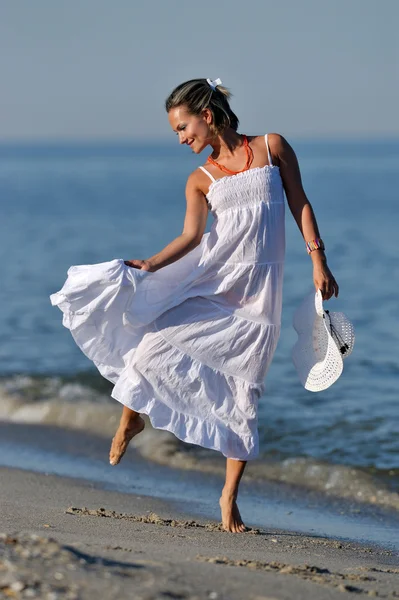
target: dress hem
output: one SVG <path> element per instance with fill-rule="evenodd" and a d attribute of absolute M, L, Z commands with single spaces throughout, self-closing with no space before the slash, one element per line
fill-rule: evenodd
<path fill-rule="evenodd" d="M 170 408 L 168 405 L 153 397 L 141 404 L 139 401 L 132 401 L 135 392 L 134 385 L 129 379 L 126 373 L 122 373 L 111 393 L 111 397 L 130 409 L 141 414 L 147 415 L 153 428 L 167 431 L 173 434 L 176 438 L 185 443 L 192 444 L 211 450 L 219 452 L 227 459 L 248 461 L 257 458 L 259 454 L 259 447 L 258 434 L 243 434 L 237 435 L 237 439 L 241 441 L 245 438 L 252 439 L 253 447 L 253 451 L 246 453 L 231 453 L 226 448 L 227 442 L 223 443 L 225 439 L 224 433 L 217 425 L 213 424 L 212 428 L 213 432 L 213 440 L 209 438 L 205 444 L 200 435 L 195 436 L 191 434 L 183 436 L 179 434 L 178 429 L 171 426 L 172 417 L 184 418 L 185 423 L 189 422 L 189 426 L 196 428 L 198 424 L 201 435 L 204 430 L 204 423 L 199 421 L 198 417 L 192 415 L 187 416 Z M 148 404 L 157 404 L 162 405 L 163 411 L 167 411 L 169 416 L 168 423 L 158 418 L 156 407 L 148 408 Z M 216 444 L 214 441 L 218 436 L 221 440 L 221 444 Z M 135 368 L 131 364 L 129 368 Z"/>

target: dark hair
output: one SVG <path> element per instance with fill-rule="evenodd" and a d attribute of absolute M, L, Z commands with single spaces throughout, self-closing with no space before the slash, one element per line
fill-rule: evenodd
<path fill-rule="evenodd" d="M 237 131 L 239 123 L 238 119 L 234 112 L 230 108 L 229 101 L 231 94 L 228 89 L 221 85 L 217 85 L 215 91 L 211 86 L 206 79 L 194 79 L 183 83 L 176 87 L 166 100 L 165 105 L 167 113 L 173 108 L 184 105 L 191 114 L 200 115 L 203 110 L 208 108 L 211 112 L 213 117 L 212 129 L 217 133 L 223 132 L 226 128 L 230 127 Z"/>

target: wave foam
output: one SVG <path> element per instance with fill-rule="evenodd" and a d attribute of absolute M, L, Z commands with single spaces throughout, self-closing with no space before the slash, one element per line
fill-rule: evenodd
<path fill-rule="evenodd" d="M 44 424 L 66 428 L 79 429 L 109 438 L 114 435 L 121 413 L 121 405 L 110 398 L 103 386 L 94 387 L 86 382 L 87 377 L 78 377 L 71 381 L 61 377 L 42 377 L 17 376 L 4 379 L 0 382 L 0 420 L 18 423 Z M 246 478 L 282 482 L 316 490 L 330 496 L 345 498 L 399 510 L 399 495 L 373 475 L 361 469 L 349 466 L 328 463 L 305 457 L 293 457 L 275 461 L 264 457 L 252 461 L 246 472 Z M 146 459 L 175 468 L 200 471 L 224 475 L 225 469 L 225 459 L 219 453 L 182 442 L 169 432 L 154 429 L 145 415 L 146 429 L 132 441 L 132 445 Z"/>

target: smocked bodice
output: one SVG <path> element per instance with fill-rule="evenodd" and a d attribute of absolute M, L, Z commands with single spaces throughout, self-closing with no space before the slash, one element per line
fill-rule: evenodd
<path fill-rule="evenodd" d="M 263 167 L 258 167 L 244 171 L 235 175 L 223 177 L 214 181 L 210 184 L 208 193 L 206 197 L 212 214 L 217 215 L 227 210 L 243 209 L 257 205 L 260 201 L 269 204 L 284 203 L 284 195 L 282 182 L 279 167 L 267 165 Z"/>

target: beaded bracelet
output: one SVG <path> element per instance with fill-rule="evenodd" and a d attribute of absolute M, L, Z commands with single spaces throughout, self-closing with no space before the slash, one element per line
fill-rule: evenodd
<path fill-rule="evenodd" d="M 320 238 L 316 238 L 316 239 L 306 242 L 306 246 L 307 252 L 309 255 L 313 251 L 318 249 L 325 250 L 325 246 L 323 240 Z"/>

